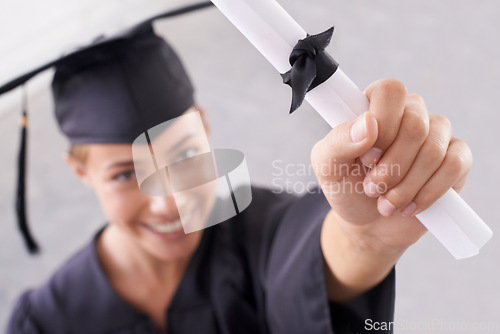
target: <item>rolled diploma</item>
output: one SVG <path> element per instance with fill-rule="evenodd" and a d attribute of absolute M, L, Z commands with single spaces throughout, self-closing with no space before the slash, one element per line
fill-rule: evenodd
<path fill-rule="evenodd" d="M 280 73 L 285 73 L 290 69 L 289 58 L 291 51 L 299 39 L 304 39 L 308 35 L 289 14 L 274 0 L 211 0 L 215 5 L 266 58 Z M 429 208 L 416 216 L 419 220 L 445 247 L 457 259 L 470 257 L 479 253 L 479 249 L 492 237 L 492 231 L 454 190 L 450 189 Z M 325 120 L 332 128 L 340 124 L 353 119 L 369 109 L 369 103 L 364 93 L 339 69 L 326 81 L 306 94 L 306 100 Z"/>

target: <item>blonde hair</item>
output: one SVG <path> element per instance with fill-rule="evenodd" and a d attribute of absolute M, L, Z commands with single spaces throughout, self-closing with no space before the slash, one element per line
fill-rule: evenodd
<path fill-rule="evenodd" d="M 75 145 L 71 145 L 68 151 L 68 154 L 78 162 L 84 165 L 86 162 L 88 157 L 89 151 L 89 146 L 86 144 L 73 144 Z"/>

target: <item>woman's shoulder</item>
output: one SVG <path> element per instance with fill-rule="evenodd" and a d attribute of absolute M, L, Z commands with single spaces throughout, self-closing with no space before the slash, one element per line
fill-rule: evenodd
<path fill-rule="evenodd" d="M 30 296 L 33 291 L 29 290 L 30 291 L 25 291 L 17 301 L 8 324 L 6 334 L 30 334 L 41 333 L 32 315 Z"/>
<path fill-rule="evenodd" d="M 78 333 L 103 333 L 112 331 L 111 326 L 115 326 L 115 328 L 130 327 L 143 322 L 143 317 L 124 302 L 115 292 L 109 282 L 99 262 L 95 247 L 95 243 L 100 233 L 92 241 L 73 256 L 54 273 L 46 283 L 36 289 L 25 292 L 19 299 L 12 315 L 8 333 L 65 333 L 69 332 Z M 40 331 L 31 331 L 15 330 L 28 324 Z"/>
<path fill-rule="evenodd" d="M 14 308 L 9 324 L 7 333 L 39 333 L 42 328 L 50 328 L 57 332 L 61 315 L 67 312 L 67 307 L 73 297 L 74 291 L 84 289 L 89 279 L 89 275 L 92 271 L 93 242 L 92 242 L 79 251 L 62 265 L 47 281 L 38 288 L 25 291 L 19 298 Z M 50 324 L 45 324 L 48 318 L 50 319 Z"/>

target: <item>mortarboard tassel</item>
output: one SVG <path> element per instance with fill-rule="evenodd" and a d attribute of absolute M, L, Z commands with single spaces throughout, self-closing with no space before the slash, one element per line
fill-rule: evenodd
<path fill-rule="evenodd" d="M 35 254 L 39 253 L 39 247 L 30 232 L 28 225 L 26 210 L 25 189 L 26 191 L 26 171 L 27 149 L 27 136 L 28 116 L 27 111 L 26 90 L 23 86 L 23 105 L 21 117 L 21 140 L 18 161 L 18 178 L 16 198 L 16 209 L 18 221 L 18 226 L 21 232 L 29 252 Z"/>

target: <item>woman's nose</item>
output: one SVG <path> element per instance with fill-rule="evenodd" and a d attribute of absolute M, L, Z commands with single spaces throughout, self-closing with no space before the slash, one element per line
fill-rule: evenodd
<path fill-rule="evenodd" d="M 164 215 L 168 219 L 179 219 L 179 213 L 173 196 L 150 196 L 150 209 L 152 213 L 160 215 Z"/>

